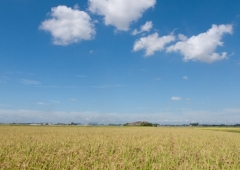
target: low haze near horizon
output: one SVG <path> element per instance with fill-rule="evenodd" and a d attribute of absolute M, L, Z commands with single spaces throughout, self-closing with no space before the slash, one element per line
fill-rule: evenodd
<path fill-rule="evenodd" d="M 181 124 L 193 122 L 206 123 L 224 123 L 229 124 L 240 123 L 240 30 L 239 26 L 240 16 L 240 0 L 199 1 L 159 0 L 86 0 L 80 1 L 54 0 L 50 1 L 14 0 L 2 0 L 0 7 L 1 14 L 0 19 L 0 123 L 24 122 L 81 123 L 95 122 L 107 124 L 112 123 L 123 123 L 141 120 L 155 123 L 176 124 Z"/>

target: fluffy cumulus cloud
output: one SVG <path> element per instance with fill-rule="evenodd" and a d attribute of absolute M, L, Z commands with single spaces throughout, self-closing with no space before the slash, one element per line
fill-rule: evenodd
<path fill-rule="evenodd" d="M 189 61 L 189 60 L 205 62 L 210 63 L 227 58 L 227 53 L 225 52 L 219 53 L 215 52 L 216 48 L 219 46 L 223 46 L 223 42 L 221 40 L 224 34 L 232 34 L 233 30 L 233 29 L 232 25 L 212 25 L 212 28 L 208 30 L 208 31 L 189 38 L 181 34 L 178 37 L 180 41 L 175 44 L 170 46 L 167 48 L 167 52 L 179 52 L 184 56 L 183 60 L 185 61 Z"/>
<path fill-rule="evenodd" d="M 82 40 L 89 40 L 93 38 L 95 34 L 94 24 L 93 23 L 90 17 L 86 12 L 82 11 L 75 7 L 73 10 L 72 8 L 65 6 L 58 6 L 53 8 L 52 7 L 50 14 L 50 18 L 42 22 L 40 26 L 40 29 L 50 32 L 53 38 L 53 43 L 57 45 L 67 45 L 69 44 L 78 42 Z"/>
<path fill-rule="evenodd" d="M 143 37 L 136 41 L 134 45 L 133 51 L 145 50 L 145 56 L 149 56 L 153 55 L 156 51 L 159 51 L 164 50 L 166 44 L 167 44 L 175 40 L 175 36 L 171 34 L 166 36 L 159 37 L 158 33 L 154 33 L 146 37 Z"/>
<path fill-rule="evenodd" d="M 116 27 L 118 31 L 119 30 L 127 31 L 131 22 L 136 21 L 141 17 L 144 11 L 154 6 L 156 2 L 156 0 L 89 0 L 89 10 L 93 13 L 103 16 L 104 16 L 104 19 L 105 25 L 112 25 Z"/>
<path fill-rule="evenodd" d="M 139 31 L 136 29 L 132 32 L 132 35 L 136 35 L 143 32 L 149 32 L 152 28 L 153 26 L 152 21 L 148 21 L 143 25 L 142 25 Z"/>
<path fill-rule="evenodd" d="M 174 96 L 170 99 L 174 101 L 179 101 L 183 99 L 180 97 L 179 97 Z"/>

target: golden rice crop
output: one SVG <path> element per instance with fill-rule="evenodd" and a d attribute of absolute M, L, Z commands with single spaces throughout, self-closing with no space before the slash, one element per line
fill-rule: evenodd
<path fill-rule="evenodd" d="M 101 170 L 106 169 L 112 170 L 117 169 L 126 170 L 137 169 L 141 170 L 164 169 L 195 169 L 240 169 L 240 134 L 220 131 L 208 131 L 199 129 L 191 128 L 137 127 L 80 127 L 28 126 L 0 126 L 0 169 L 81 169 L 97 169 Z"/>

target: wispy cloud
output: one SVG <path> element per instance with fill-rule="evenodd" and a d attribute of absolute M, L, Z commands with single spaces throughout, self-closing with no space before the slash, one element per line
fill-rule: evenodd
<path fill-rule="evenodd" d="M 106 88 L 119 87 L 123 87 L 127 85 L 115 84 L 117 85 L 106 85 L 92 86 L 89 87 L 93 88 Z"/>
<path fill-rule="evenodd" d="M 130 113 L 132 114 L 125 113 L 121 114 L 117 113 L 101 113 L 96 111 L 74 112 L 65 112 L 67 111 L 59 112 L 55 112 L 32 110 L 0 110 L 0 120 L 3 122 L 14 122 L 18 119 L 18 122 L 48 122 L 57 123 L 61 122 L 66 123 L 74 122 L 81 123 L 95 122 L 107 124 L 110 123 L 120 123 L 133 122 L 138 120 L 164 124 L 182 124 L 186 123 L 186 124 L 194 122 L 205 123 L 213 123 L 217 124 L 224 123 L 228 124 L 239 123 L 240 119 L 238 109 L 230 108 L 225 110 L 214 112 L 203 110 L 179 110 L 181 114 L 176 114 L 175 112 L 167 111 L 168 112 L 145 113 L 140 114 L 138 113 Z"/>
<path fill-rule="evenodd" d="M 23 72 L 19 71 L 9 71 L 5 73 L 9 74 L 23 74 Z"/>
<path fill-rule="evenodd" d="M 70 98 L 72 99 L 68 99 L 73 102 L 77 101 L 78 100 L 74 98 Z"/>
<path fill-rule="evenodd" d="M 0 83 L 8 83 L 6 82 L 10 80 L 10 78 L 6 76 L 0 76 Z"/>
<path fill-rule="evenodd" d="M 191 99 L 187 98 L 188 99 L 185 99 L 187 104 L 190 104 Z"/>
<path fill-rule="evenodd" d="M 170 99 L 174 101 L 179 101 L 183 99 L 180 97 L 179 97 L 174 96 Z"/>
<path fill-rule="evenodd" d="M 75 4 L 73 8 L 75 9 L 79 9 L 79 5 L 77 4 Z"/>
<path fill-rule="evenodd" d="M 141 33 L 144 32 L 148 32 L 152 29 L 153 23 L 152 25 L 152 21 L 148 21 L 143 25 L 142 25 L 139 31 L 136 29 L 132 32 L 132 35 L 136 35 Z"/>
<path fill-rule="evenodd" d="M 229 108 L 224 110 L 226 111 L 224 112 L 231 113 L 239 113 L 240 115 L 240 108 Z"/>
<path fill-rule="evenodd" d="M 75 88 L 79 88 L 79 86 L 36 86 L 34 87 L 41 88 L 70 88 L 68 89 Z"/>
<path fill-rule="evenodd" d="M 28 73 L 29 76 L 35 76 L 37 74 L 33 73 Z"/>
<path fill-rule="evenodd" d="M 22 79 L 21 82 L 26 85 L 37 85 L 42 84 L 38 81 L 25 79 Z"/>
<path fill-rule="evenodd" d="M 87 78 L 89 76 L 85 75 L 76 75 L 77 78 Z"/>
<path fill-rule="evenodd" d="M 39 105 L 49 105 L 47 103 L 41 102 L 36 103 Z"/>
<path fill-rule="evenodd" d="M 51 100 L 48 102 L 40 102 L 42 101 L 35 103 L 38 105 L 46 106 L 51 105 L 58 104 L 62 103 L 59 101 Z"/>
<path fill-rule="evenodd" d="M 185 80 L 188 80 L 188 76 L 183 76 L 184 81 Z"/>

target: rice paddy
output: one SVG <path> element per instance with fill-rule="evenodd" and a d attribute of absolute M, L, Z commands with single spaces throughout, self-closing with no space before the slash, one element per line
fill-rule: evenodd
<path fill-rule="evenodd" d="M 123 169 L 127 170 L 132 169 L 146 170 L 151 169 L 161 170 L 172 169 L 236 169 L 240 169 L 240 134 L 222 131 L 208 130 L 203 130 L 200 128 L 192 128 L 188 127 L 182 128 L 176 127 L 86 127 L 68 126 L 64 127 L 58 126 L 0 126 L 0 169 L 63 169 L 100 170 L 105 169 L 114 170 Z M 239 132 L 239 129 L 234 130 Z"/>

